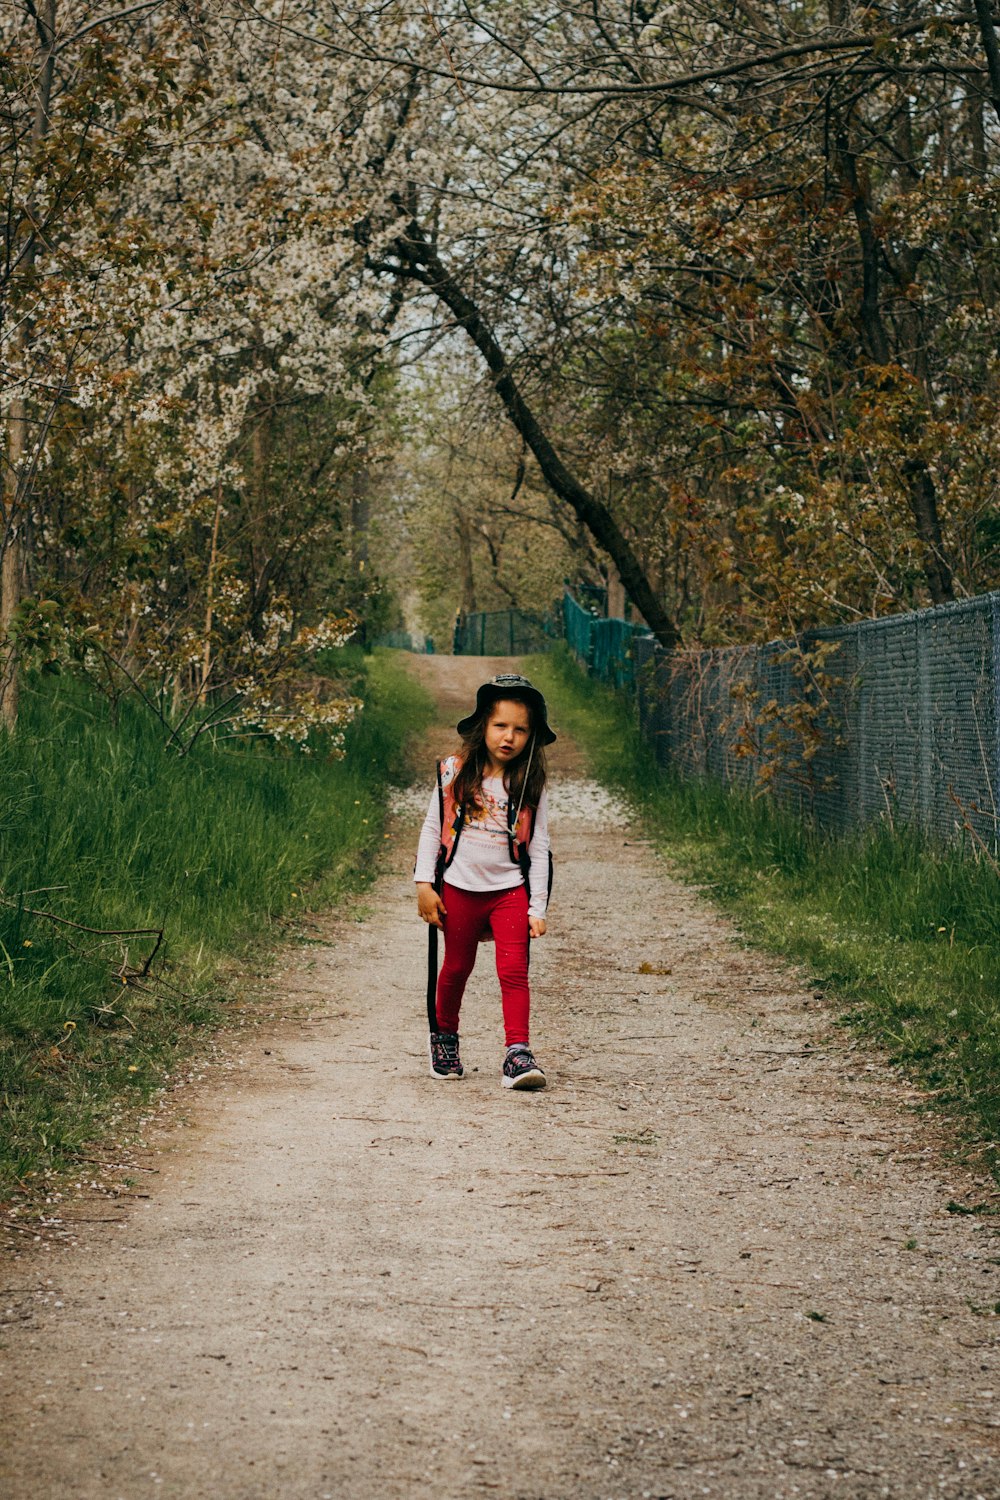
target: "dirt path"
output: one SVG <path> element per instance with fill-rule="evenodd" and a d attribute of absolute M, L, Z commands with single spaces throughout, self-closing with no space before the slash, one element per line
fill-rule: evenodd
<path fill-rule="evenodd" d="M 127 1210 L 83 1199 L 73 1241 L 5 1261 L 0 1386 L 0 1494 L 7 1500 L 136 1500 L 143 1496 L 253 1500 L 459 1500 L 488 1494 L 527 1500 L 849 1497 L 1000 1497 L 999 1251 L 988 1221 L 946 1212 L 958 1191 L 895 1082 L 836 1030 L 800 983 L 741 947 L 726 922 L 666 875 L 635 829 L 608 822 L 569 747 L 560 742 L 553 799 L 558 862 L 550 934 L 534 951 L 535 1045 L 552 1085 L 537 1097 L 500 1090 L 501 1020 L 488 960 L 473 979 L 465 1017 L 466 1081 L 442 1086 L 426 1075 L 422 930 L 415 921 L 410 876 L 416 816 L 401 816 L 363 920 L 324 919 L 328 945 L 296 950 L 275 980 L 290 1011 L 311 1007 L 312 1018 L 253 1033 L 152 1141 L 141 1200 Z M 450 724 L 491 662 L 429 658 L 414 665 L 438 689 Z"/>

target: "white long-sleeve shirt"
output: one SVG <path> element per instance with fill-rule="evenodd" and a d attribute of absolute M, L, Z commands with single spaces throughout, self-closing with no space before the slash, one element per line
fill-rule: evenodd
<path fill-rule="evenodd" d="M 445 874 L 446 881 L 458 888 L 473 891 L 500 891 L 518 885 L 521 881 L 519 868 L 511 861 L 507 832 L 508 794 L 501 776 L 483 776 L 483 808 L 467 812 L 454 857 Z M 547 792 L 543 789 L 536 814 L 533 834 L 529 845 L 530 873 L 529 916 L 544 917 L 547 908 L 550 841 L 547 818 Z M 441 821 L 438 791 L 435 786 L 420 835 L 414 877 L 416 882 L 433 882 L 437 857 L 441 842 Z"/>

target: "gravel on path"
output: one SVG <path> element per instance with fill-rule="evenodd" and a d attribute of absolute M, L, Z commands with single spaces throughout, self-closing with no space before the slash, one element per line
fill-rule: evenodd
<path fill-rule="evenodd" d="M 587 780 L 578 753 L 562 739 L 552 755 L 556 877 L 548 936 L 533 946 L 534 1045 L 551 1083 L 537 1095 L 501 1090 L 502 1028 L 491 952 L 485 948 L 463 1009 L 464 1081 L 442 1085 L 428 1076 L 424 1008 L 425 934 L 416 917 L 411 874 L 416 828 L 452 725 L 498 660 L 419 658 L 412 667 L 437 693 L 444 718 L 423 748 L 428 774 L 398 805 L 377 883 L 351 910 L 318 918 L 322 942 L 286 950 L 272 979 L 288 1021 L 243 1033 L 239 1048 L 150 1135 L 143 1191 L 127 1208 L 84 1197 L 65 1214 L 70 1235 L 43 1253 L 25 1241 L 5 1258 L 0 1310 L 0 1495 L 6 1500 L 138 1500 L 141 1496 L 215 1500 L 464 1500 L 491 1494 L 521 1500 L 786 1499 L 1000 1497 L 1000 1334 L 997 1236 L 989 1221 L 946 1208 L 966 1188 L 889 1070 L 836 1027 L 800 977 L 747 948 L 699 893 L 671 879 L 625 811 Z"/>

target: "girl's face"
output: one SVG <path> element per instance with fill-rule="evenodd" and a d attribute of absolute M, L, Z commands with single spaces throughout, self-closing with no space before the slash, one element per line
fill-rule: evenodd
<path fill-rule="evenodd" d="M 525 748 L 531 733 L 530 711 L 525 704 L 511 700 L 498 700 L 490 710 L 485 729 L 484 743 L 493 770 L 499 770 L 512 763 Z"/>

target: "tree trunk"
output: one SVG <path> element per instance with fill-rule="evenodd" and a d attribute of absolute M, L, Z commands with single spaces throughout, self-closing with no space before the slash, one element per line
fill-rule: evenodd
<path fill-rule="evenodd" d="M 625 615 L 625 590 L 617 570 L 613 562 L 609 562 L 608 569 L 607 613 L 609 618 L 623 619 Z"/>
<path fill-rule="evenodd" d="M 980 96 L 971 94 L 967 95 L 966 110 L 969 133 L 972 145 L 971 154 L 972 169 L 976 176 L 985 178 L 988 168 L 986 136 L 983 115 L 983 102 Z"/>
<path fill-rule="evenodd" d="M 861 177 L 845 128 L 837 139 L 837 155 L 843 182 L 850 192 L 860 240 L 862 268 L 862 292 L 859 319 L 862 346 L 871 364 L 884 367 L 892 364 L 892 352 L 887 328 L 882 315 L 880 277 L 883 252 L 874 223 L 868 185 Z M 940 521 L 936 485 L 925 458 L 914 456 L 903 463 L 903 472 L 907 485 L 909 506 L 923 557 L 923 571 L 932 602 L 936 605 L 954 599 L 953 577 L 946 555 Z M 914 346 L 909 352 L 917 373 L 929 397 L 930 381 L 923 355 L 921 336 L 916 330 Z M 886 385 L 889 389 L 897 384 L 897 376 L 886 370 Z M 911 318 L 908 326 L 916 328 L 915 320 Z M 908 435 L 902 434 L 904 444 Z"/>
<path fill-rule="evenodd" d="M 546 481 L 559 498 L 569 504 L 616 567 L 628 597 L 662 644 L 670 649 L 680 643 L 680 631 L 655 594 L 631 546 L 605 505 L 587 490 L 565 466 L 521 394 L 500 346 L 477 306 L 451 276 L 417 224 L 413 221 L 396 245 L 403 273 L 435 291 L 476 345 L 492 375 L 494 385 L 512 423 L 534 455 Z"/>
<path fill-rule="evenodd" d="M 24 399 L 16 396 L 10 403 L 7 421 L 7 466 L 4 478 L 4 531 L 0 585 L 0 720 L 8 732 L 14 732 L 17 723 L 19 690 L 17 650 L 10 631 L 23 594 L 24 551 L 23 534 L 22 470 L 27 447 L 27 411 Z"/>
<path fill-rule="evenodd" d="M 268 519 L 270 511 L 270 477 L 275 434 L 275 408 L 272 400 L 260 408 L 253 425 L 251 437 L 251 474 L 248 488 L 251 508 L 251 540 L 254 551 L 253 564 L 256 574 L 260 573 L 267 563 Z"/>
<path fill-rule="evenodd" d="M 367 463 L 361 458 L 351 477 L 350 512 L 350 550 L 352 574 L 350 602 L 356 609 L 359 619 L 358 640 L 367 645 L 365 602 L 369 586 L 367 572 L 369 557 L 369 532 L 371 513 L 371 471 Z"/>
<path fill-rule="evenodd" d="M 993 20 L 990 0 L 973 0 L 987 63 L 990 85 L 989 97 L 1000 120 L 1000 49 Z"/>
<path fill-rule="evenodd" d="M 923 567 L 932 601 L 936 605 L 952 601 L 954 597 L 952 572 L 946 557 L 940 524 L 936 488 L 933 477 L 923 459 L 915 458 L 904 464 L 904 473 L 908 482 L 911 511 L 923 553 Z"/>
<path fill-rule="evenodd" d="M 209 680 L 212 668 L 212 633 L 214 621 L 214 587 L 218 558 L 218 545 L 222 504 L 222 487 L 219 483 L 216 487 L 216 499 L 206 583 L 206 610 L 200 680 L 197 695 L 201 698 L 207 694 Z"/>
<path fill-rule="evenodd" d="M 17 727 L 19 690 L 17 650 L 10 631 L 23 596 L 25 564 L 24 529 L 30 489 L 27 473 L 29 414 L 26 397 L 19 395 L 10 400 L 6 425 L 6 467 L 3 484 L 3 515 L 2 558 L 0 565 L 0 720 L 10 733 Z M 45 0 L 37 12 L 33 10 L 40 47 L 38 83 L 31 137 L 32 170 L 37 166 L 36 155 L 48 131 L 55 54 L 56 0 Z M 33 194 L 29 194 L 27 219 L 29 239 L 22 258 L 22 275 L 30 275 L 36 259 L 36 233 Z M 12 342 L 14 367 L 27 349 L 27 325 L 23 315 Z"/>
<path fill-rule="evenodd" d="M 477 611 L 471 532 L 471 526 L 468 518 L 460 509 L 456 508 L 456 526 L 458 545 L 459 571 L 461 589 L 459 611 L 464 615 Z"/>
<path fill-rule="evenodd" d="M 857 159 L 850 145 L 846 128 L 838 138 L 837 149 L 842 179 L 850 194 L 861 247 L 862 275 L 862 293 L 859 314 L 860 330 L 865 351 L 872 363 L 885 366 L 890 360 L 888 335 L 881 314 L 880 272 L 882 251 L 873 221 L 867 183 L 862 181 L 858 171 Z"/>

